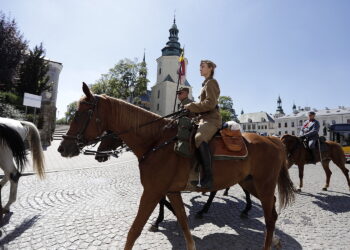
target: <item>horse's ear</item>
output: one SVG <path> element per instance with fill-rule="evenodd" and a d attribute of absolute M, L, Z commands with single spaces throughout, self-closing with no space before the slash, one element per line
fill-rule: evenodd
<path fill-rule="evenodd" d="M 92 98 L 93 95 L 92 94 L 89 88 L 85 82 L 83 82 L 83 84 L 82 89 L 84 93 L 88 99 Z"/>

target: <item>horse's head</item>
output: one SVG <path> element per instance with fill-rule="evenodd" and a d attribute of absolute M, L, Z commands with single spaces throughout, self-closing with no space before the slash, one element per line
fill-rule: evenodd
<path fill-rule="evenodd" d="M 123 146 L 123 141 L 118 137 L 117 137 L 113 134 L 109 134 L 101 140 L 101 142 L 97 150 L 97 155 L 96 153 L 95 159 L 100 162 L 104 162 L 108 160 L 109 158 L 109 156 L 105 154 L 98 152 L 105 151 L 114 150 L 119 147 Z"/>
<path fill-rule="evenodd" d="M 64 137 L 57 151 L 64 157 L 71 157 L 79 155 L 81 149 L 85 146 L 93 143 L 97 137 L 98 137 L 107 129 L 107 125 L 104 118 L 103 111 L 103 97 L 99 96 L 94 96 L 91 92 L 87 85 L 83 82 L 83 90 L 85 97 L 80 100 L 78 104 L 78 108 L 70 125 L 70 127 L 67 133 Z"/>
<path fill-rule="evenodd" d="M 287 135 L 283 135 L 281 139 L 282 143 L 286 146 L 287 153 L 289 154 L 293 153 L 294 149 L 295 151 L 296 149 L 301 142 L 299 138 L 297 136 L 286 134 Z"/>

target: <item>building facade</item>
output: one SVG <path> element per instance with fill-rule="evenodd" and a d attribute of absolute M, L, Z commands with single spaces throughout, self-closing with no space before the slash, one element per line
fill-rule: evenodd
<path fill-rule="evenodd" d="M 275 131 L 276 135 L 281 136 L 285 134 L 299 135 L 304 122 L 308 119 L 308 112 L 312 110 L 310 107 L 300 108 L 300 106 L 297 110 L 294 104 L 292 114 L 286 115 L 275 119 Z M 339 106 L 338 108 L 333 108 L 331 109 L 327 108 L 320 110 L 312 109 L 316 114 L 316 118 L 320 123 L 320 128 L 319 135 L 324 136 L 329 139 L 328 129 L 330 125 L 346 123 L 350 124 L 350 107 Z"/>
<path fill-rule="evenodd" d="M 275 121 L 274 120 L 272 116 L 266 112 L 260 111 L 262 112 L 248 113 L 244 113 L 240 115 L 238 119 L 239 119 L 241 126 L 243 132 L 248 132 L 257 133 L 263 135 L 272 135 L 275 133 L 274 126 Z"/>
<path fill-rule="evenodd" d="M 178 74 L 179 68 L 179 58 L 182 52 L 178 36 L 179 31 L 177 27 L 175 19 L 172 26 L 169 31 L 170 35 L 169 40 L 166 45 L 162 50 L 162 56 L 157 59 L 157 80 L 155 84 L 151 89 L 151 95 L 150 110 L 153 112 L 163 116 L 172 113 L 173 111 L 176 94 L 176 90 L 179 76 Z M 190 91 L 189 94 L 189 98 L 192 99 L 192 88 L 186 79 L 186 71 L 185 75 L 181 77 L 181 81 L 179 87 L 188 87 Z M 176 110 L 179 105 L 179 101 L 176 98 Z M 188 60 L 185 57 L 185 64 L 187 69 Z"/>

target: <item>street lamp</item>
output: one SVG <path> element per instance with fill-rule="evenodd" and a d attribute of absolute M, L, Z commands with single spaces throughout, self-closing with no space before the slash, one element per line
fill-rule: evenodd
<path fill-rule="evenodd" d="M 132 82 L 129 87 L 129 91 L 131 92 L 130 101 L 130 103 L 133 103 L 133 95 L 135 88 L 134 83 Z"/>

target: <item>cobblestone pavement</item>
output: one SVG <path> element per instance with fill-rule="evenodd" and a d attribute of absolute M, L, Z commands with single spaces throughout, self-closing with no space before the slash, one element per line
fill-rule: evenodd
<path fill-rule="evenodd" d="M 120 159 L 114 159 L 103 164 L 96 162 L 92 156 L 81 156 L 70 159 L 61 158 L 55 151 L 57 147 L 57 142 L 46 151 L 48 170 L 47 178 L 43 181 L 32 175 L 22 177 L 19 184 L 18 199 L 12 207 L 12 213 L 6 216 L 0 240 L 0 248 L 11 249 L 123 249 L 128 230 L 136 214 L 142 189 L 136 160 L 131 153 L 125 153 Z M 333 174 L 329 191 L 321 191 L 325 178 L 322 167 L 310 165 L 305 168 L 304 188 L 302 193 L 298 194 L 294 204 L 281 212 L 277 224 L 276 234 L 281 240 L 283 249 L 350 249 L 350 193 L 345 180 L 339 169 L 332 165 Z M 245 204 L 244 194 L 239 187 L 232 187 L 227 198 L 220 191 L 208 214 L 201 220 L 195 219 L 195 214 L 202 206 L 208 197 L 197 193 L 184 193 L 183 196 L 189 221 L 198 249 L 261 249 L 263 243 L 264 221 L 259 200 L 253 199 L 253 208 L 248 219 L 241 219 L 239 215 Z M 173 215 L 167 211 L 159 232 L 155 233 L 146 230 L 155 219 L 159 210 L 157 208 L 152 215 L 133 249 L 185 249 L 185 241 Z M 290 171 L 293 180 L 298 184 L 297 168 L 293 167 Z M 3 188 L 3 202 L 8 199 L 9 186 Z"/>

